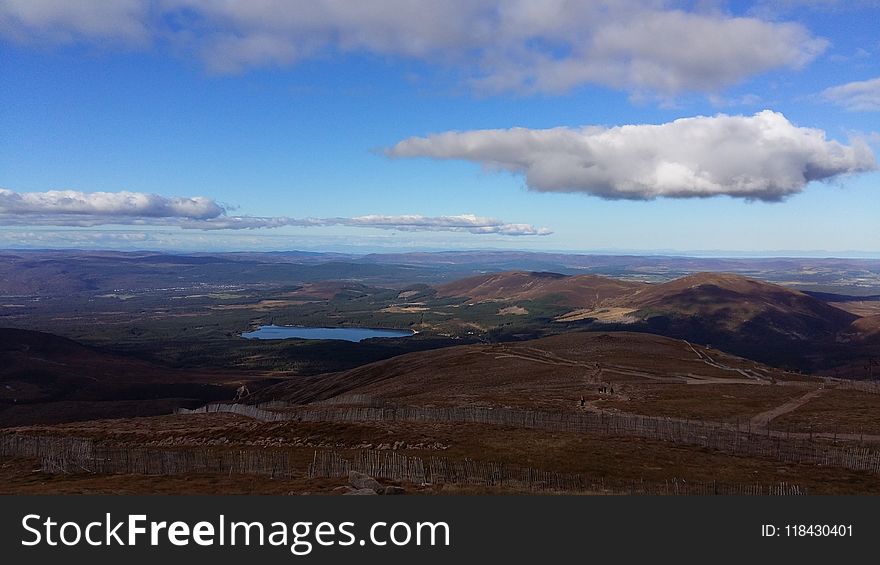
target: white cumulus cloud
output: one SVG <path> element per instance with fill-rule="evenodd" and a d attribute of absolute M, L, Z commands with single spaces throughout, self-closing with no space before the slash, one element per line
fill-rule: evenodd
<path fill-rule="evenodd" d="M 798 23 L 766 20 L 752 15 L 738 16 L 718 10 L 683 9 L 688 3 L 672 0 L 541 0 L 372 0 L 364 3 L 345 0 L 101 0 L 1 0 L 0 5 L 0 35 L 20 42 L 45 43 L 88 41 L 103 44 L 108 40 L 171 46 L 175 51 L 195 54 L 211 70 L 228 74 L 256 67 L 292 65 L 306 59 L 356 53 L 417 60 L 455 70 L 471 84 L 486 91 L 560 92 L 589 83 L 670 96 L 683 91 L 713 92 L 768 70 L 803 67 L 824 51 L 829 44 Z"/>
<path fill-rule="evenodd" d="M 473 161 L 489 169 L 523 174 L 530 189 L 539 191 L 582 192 L 609 199 L 650 199 L 658 197 L 704 197 L 720 195 L 772 201 L 800 191 L 811 181 L 825 180 L 839 175 L 876 169 L 875 157 L 867 145 L 857 140 L 848 145 L 827 139 L 822 130 L 794 126 L 780 113 L 765 110 L 752 116 L 719 115 L 685 118 L 658 125 L 628 125 L 613 127 L 554 128 L 541 130 L 521 128 L 449 132 L 403 140 L 385 152 L 392 157 L 422 157 Z"/>

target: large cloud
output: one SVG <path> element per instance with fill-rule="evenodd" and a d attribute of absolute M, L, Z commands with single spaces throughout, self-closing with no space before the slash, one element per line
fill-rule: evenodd
<path fill-rule="evenodd" d="M 880 111 L 880 77 L 873 79 L 853 82 L 829 88 L 822 92 L 822 97 L 847 109 L 855 111 Z"/>
<path fill-rule="evenodd" d="M 264 217 L 227 215 L 227 209 L 211 199 L 202 196 L 185 198 L 133 192 L 99 192 L 55 191 L 22 193 L 0 188 L 0 225 L 63 226 L 88 227 L 103 225 L 175 226 L 185 229 L 210 230 L 250 230 L 291 226 L 305 227 L 332 226 L 362 227 L 406 231 L 440 231 L 506 235 L 510 236 L 549 235 L 551 231 L 528 224 L 510 224 L 494 218 L 471 215 L 442 216 L 432 217 L 420 215 L 372 215 L 353 217 L 314 218 Z"/>
<path fill-rule="evenodd" d="M 293 64 L 304 59 L 336 53 L 364 53 L 414 59 L 455 68 L 481 89 L 529 92 L 560 92 L 588 82 L 667 95 L 687 90 L 714 91 L 770 69 L 802 67 L 826 49 L 828 43 L 799 24 L 766 21 L 756 17 L 738 17 L 718 11 L 689 11 L 678 8 L 688 3 L 671 0 L 570 1 L 566 0 L 377 0 L 359 3 L 346 0 L 143 0 L 79 0 L 73 3 L 50 0 L 0 0 L 0 34 L 18 41 L 43 42 L 120 39 L 132 42 L 152 41 L 195 53 L 215 72 L 234 72 L 253 67 Z"/>
<path fill-rule="evenodd" d="M 560 128 L 537 130 L 520 128 L 446 133 L 407 139 L 387 150 L 388 156 L 467 160 L 479 163 L 487 168 L 524 174 L 529 187 L 537 191 L 582 192 L 610 199 L 649 199 L 657 197 L 700 197 L 723 195 L 772 201 L 800 191 L 810 182 L 877 168 L 875 158 L 866 144 L 855 140 L 850 146 L 827 140 L 823 131 L 795 126 L 779 113 L 764 111 L 751 116 L 732 116 L 721 114 L 711 117 L 686 118 L 659 125 L 628 125 L 608 128 L 604 127 Z"/>

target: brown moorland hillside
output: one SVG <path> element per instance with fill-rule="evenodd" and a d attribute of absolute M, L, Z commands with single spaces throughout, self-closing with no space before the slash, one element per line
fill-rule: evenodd
<path fill-rule="evenodd" d="M 796 337 L 810 337 L 817 332 L 832 334 L 850 324 L 857 316 L 827 304 L 804 293 L 777 285 L 741 276 L 721 273 L 699 273 L 665 283 L 647 286 L 624 298 L 619 304 L 645 311 L 667 313 L 679 316 L 695 316 L 709 318 L 721 323 L 728 329 L 735 330 L 751 322 L 763 319 L 781 332 L 789 332 Z"/>
<path fill-rule="evenodd" d="M 505 301 L 532 300 L 556 294 L 560 304 L 576 307 L 587 307 L 596 306 L 610 299 L 621 297 L 641 288 L 645 284 L 624 281 L 597 275 L 568 275 L 546 272 L 531 272 L 514 271 L 475 276 L 451 282 L 437 287 L 437 297 L 466 297 L 476 301 L 500 300 Z"/>
<path fill-rule="evenodd" d="M 856 319 L 851 325 L 848 331 L 848 333 L 854 334 L 857 338 L 865 340 L 875 340 L 880 338 L 880 315 L 874 315 Z"/>
<path fill-rule="evenodd" d="M 532 428 L 528 422 L 430 419 L 396 420 L 394 407 L 532 414 L 579 418 L 586 412 L 615 416 L 643 415 L 648 418 L 647 430 L 685 417 L 703 431 L 714 429 L 722 422 L 765 439 L 765 428 L 769 442 L 805 441 L 819 431 L 839 441 L 878 441 L 862 419 L 875 408 L 877 395 L 862 392 L 840 399 L 830 395 L 841 383 L 789 373 L 704 346 L 652 334 L 628 332 L 572 332 L 540 339 L 499 344 L 465 345 L 403 355 L 342 372 L 311 377 L 296 377 L 253 394 L 247 401 L 284 400 L 261 407 L 223 404 L 255 412 L 248 416 L 205 411 L 149 418 L 128 417 L 52 426 L 23 426 L 9 432 L 32 436 L 93 438 L 112 455 L 98 459 L 125 462 L 130 454 L 180 461 L 251 461 L 247 476 L 222 466 L 209 473 L 197 465 L 184 475 L 151 479 L 137 475 L 116 475 L 110 470 L 70 476 L 64 482 L 33 473 L 34 460 L 13 460 L 0 467 L 0 476 L 11 489 L 32 492 L 104 492 L 121 488 L 129 492 L 196 492 L 212 488 L 225 492 L 275 492 L 276 487 L 259 477 L 280 467 L 263 468 L 258 461 L 279 456 L 289 477 L 280 482 L 288 491 L 339 492 L 346 478 L 315 480 L 306 473 L 322 452 L 334 450 L 347 458 L 404 455 L 458 461 L 478 461 L 566 473 L 580 473 L 613 489 L 630 482 L 707 481 L 745 485 L 793 482 L 812 493 L 869 492 L 876 488 L 876 476 L 864 471 L 776 459 L 776 455 L 747 454 L 670 439 L 642 437 L 622 429 L 585 431 Z M 855 418 L 829 419 L 823 401 L 862 407 Z M 462 485 L 440 481 L 428 492 L 453 492 Z M 782 427 L 773 422 L 800 410 L 807 415 Z M 517 486 L 481 486 L 482 492 L 516 492 Z M 268 409 L 286 418 L 261 419 L 254 413 Z M 347 417 L 367 407 L 382 417 Z M 426 492 L 422 482 L 405 483 L 407 492 Z M 303 419 L 303 413 L 324 413 L 318 420 Z"/>
<path fill-rule="evenodd" d="M 231 398 L 235 387 L 241 382 L 248 379 L 248 375 L 178 370 L 85 346 L 69 339 L 42 332 L 4 328 L 0 328 L 0 425 L 9 424 L 61 422 L 94 418 L 167 413 L 176 406 L 193 404 L 206 400 Z"/>
<path fill-rule="evenodd" d="M 777 389 L 789 389 L 780 394 L 798 394 L 797 387 L 771 387 L 772 382 L 796 382 L 808 379 L 715 350 L 683 341 L 644 333 L 622 332 L 573 332 L 535 340 L 502 344 L 461 346 L 408 354 L 335 374 L 296 379 L 264 389 L 252 401 L 284 400 L 302 403 L 321 401 L 344 395 L 356 394 L 403 404 L 473 406 L 512 406 L 559 410 L 575 410 L 581 397 L 607 400 L 642 397 L 646 388 L 673 387 L 679 393 L 700 403 L 713 400 L 705 395 L 709 386 L 722 385 L 724 390 L 713 388 L 718 404 L 738 404 L 742 399 L 733 395 L 726 399 L 721 396 L 735 391 L 738 385 L 751 396 L 765 397 L 769 407 L 778 403 Z M 601 395 L 598 390 L 604 386 L 608 393 L 613 386 L 615 395 Z"/>
<path fill-rule="evenodd" d="M 639 321 L 637 329 L 712 345 L 729 352 L 769 364 L 813 372 L 824 372 L 845 363 L 847 359 L 860 358 L 865 353 L 859 345 L 841 343 L 839 338 L 858 317 L 801 292 L 761 281 L 735 275 L 702 273 L 647 287 L 620 302 L 632 310 L 627 315 Z M 845 376 L 865 375 L 858 371 Z"/>
<path fill-rule="evenodd" d="M 470 277 L 436 287 L 438 297 L 461 296 L 476 301 L 520 301 L 552 297 L 560 304 L 580 309 L 561 317 L 561 321 L 594 318 L 604 321 L 602 315 L 606 309 L 630 316 L 630 322 L 659 316 L 705 320 L 720 330 L 734 331 L 760 329 L 762 333 L 769 331 L 797 339 L 811 339 L 830 336 L 850 325 L 858 316 L 835 307 L 804 293 L 777 285 L 737 275 L 721 273 L 700 273 L 658 284 L 622 281 L 607 277 L 588 275 L 571 276 L 554 273 L 513 271 Z"/>
<path fill-rule="evenodd" d="M 506 272 L 464 279 L 438 287 L 438 296 L 465 296 L 476 302 L 489 301 L 515 302 L 525 300 L 543 300 L 573 309 L 555 318 L 555 322 L 601 330 L 622 329 L 647 332 L 713 345 L 723 350 L 774 365 L 813 371 L 832 368 L 848 357 L 864 357 L 863 352 L 851 351 L 851 345 L 841 345 L 840 337 L 848 331 L 858 315 L 838 308 L 808 294 L 778 285 L 738 275 L 719 273 L 698 273 L 663 283 L 654 284 L 630 282 L 595 276 L 569 276 L 551 273 Z M 856 326 L 856 333 L 870 332 L 869 321 Z"/>

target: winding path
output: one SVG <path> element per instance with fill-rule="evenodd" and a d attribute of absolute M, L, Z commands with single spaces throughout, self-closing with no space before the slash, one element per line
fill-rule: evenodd
<path fill-rule="evenodd" d="M 820 388 L 809 391 L 805 394 L 790 400 L 774 408 L 758 414 L 750 419 L 751 426 L 759 428 L 768 424 L 769 422 L 782 415 L 793 411 L 819 396 L 826 393 L 832 389 L 826 388 Z"/>

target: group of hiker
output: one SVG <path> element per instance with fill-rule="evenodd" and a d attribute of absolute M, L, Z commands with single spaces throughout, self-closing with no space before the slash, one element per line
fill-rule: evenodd
<path fill-rule="evenodd" d="M 598 390 L 599 394 L 609 394 L 614 395 L 614 390 L 613 386 L 604 385 L 600 386 Z M 580 398 L 580 407 L 585 407 L 586 402 L 586 398 L 582 395 Z"/>

